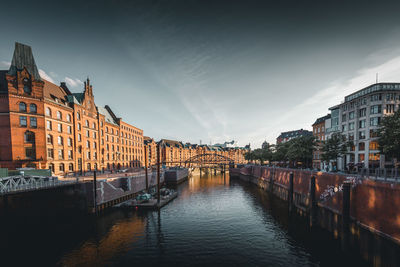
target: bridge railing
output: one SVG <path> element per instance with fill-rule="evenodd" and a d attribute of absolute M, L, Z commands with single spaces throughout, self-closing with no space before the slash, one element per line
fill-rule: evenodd
<path fill-rule="evenodd" d="M 6 177 L 0 178 L 0 195 L 3 195 L 16 192 L 26 191 L 30 191 L 34 190 L 47 188 L 60 186 L 73 183 L 76 181 L 63 181 L 59 180 L 55 177 L 51 177 L 29 176 L 12 176 L 10 177 Z"/>

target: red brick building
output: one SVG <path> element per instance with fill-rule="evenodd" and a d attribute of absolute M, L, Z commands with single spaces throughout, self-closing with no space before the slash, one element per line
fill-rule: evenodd
<path fill-rule="evenodd" d="M 313 128 L 313 134 L 316 139 L 317 144 L 316 147 L 313 152 L 313 156 L 312 165 L 314 169 L 322 169 L 323 167 L 321 158 L 322 154 L 321 150 L 322 144 L 326 139 L 325 133 L 326 129 L 325 125 L 327 120 L 331 118 L 330 114 L 327 115 L 322 117 L 321 117 L 316 120 L 312 126 Z"/>
<path fill-rule="evenodd" d="M 103 108 L 95 105 L 93 89 L 88 78 L 85 84 L 83 93 L 71 93 L 64 82 L 59 86 L 47 81 L 40 76 L 30 47 L 16 42 L 12 62 L 9 70 L 0 70 L 0 166 L 9 168 L 28 167 L 33 167 L 41 169 L 50 168 L 56 174 L 61 175 L 67 172 L 92 170 L 97 169 L 112 169 L 142 166 L 144 161 L 143 144 L 143 131 L 123 121 L 114 114 L 109 106 Z"/>

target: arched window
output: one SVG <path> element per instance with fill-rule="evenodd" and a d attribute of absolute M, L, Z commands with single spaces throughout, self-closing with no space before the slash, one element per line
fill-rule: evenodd
<path fill-rule="evenodd" d="M 48 107 L 46 109 L 46 116 L 47 116 L 51 117 L 52 115 L 51 109 Z"/>
<path fill-rule="evenodd" d="M 59 170 L 60 172 L 64 172 L 64 165 L 62 162 L 59 166 Z"/>
<path fill-rule="evenodd" d="M 50 165 L 49 163 L 49 169 L 52 171 L 50 172 L 54 172 L 54 165 L 52 162 Z"/>
<path fill-rule="evenodd" d="M 30 131 L 26 131 L 24 134 L 24 142 L 27 143 L 35 143 L 35 135 L 34 133 Z"/>
<path fill-rule="evenodd" d="M 59 111 L 57 111 L 57 119 L 60 119 L 61 121 L 62 117 L 62 113 Z"/>
<path fill-rule="evenodd" d="M 27 110 L 26 104 L 24 102 L 20 102 L 19 105 L 19 111 L 22 112 L 26 112 Z"/>
<path fill-rule="evenodd" d="M 30 104 L 29 109 L 30 109 L 30 113 L 32 113 L 36 114 L 37 112 L 37 106 L 34 104 Z"/>
<path fill-rule="evenodd" d="M 30 79 L 26 78 L 24 78 L 23 80 L 23 84 L 24 88 L 23 86 L 24 93 L 31 94 L 32 90 L 31 89 L 31 84 Z"/>
<path fill-rule="evenodd" d="M 75 170 L 73 168 L 73 163 L 70 163 L 69 166 L 69 171 L 73 172 L 71 171 Z"/>

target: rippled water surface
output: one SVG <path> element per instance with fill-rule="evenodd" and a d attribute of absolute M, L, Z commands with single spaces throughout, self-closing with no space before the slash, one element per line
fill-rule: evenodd
<path fill-rule="evenodd" d="M 330 266 L 345 265 L 350 260 L 342 255 L 335 242 L 326 234 L 311 235 L 302 221 L 289 223 L 285 204 L 278 200 L 272 198 L 254 186 L 237 180 L 230 180 L 228 176 L 216 175 L 218 176 L 194 177 L 178 187 L 179 197 L 158 212 L 114 211 L 106 214 L 97 219 L 85 219 L 78 223 L 55 226 L 53 237 L 40 240 L 39 234 L 29 238 L 39 238 L 25 244 L 24 249 L 37 245 L 42 247 L 33 247 L 32 255 L 27 254 L 31 261 L 48 265 L 81 266 L 79 265 L 114 266 L 226 266 Z M 52 235 L 45 229 L 41 229 L 45 236 Z M 350 259 L 355 262 L 358 266 L 357 259 Z M 18 247 L 21 242 L 13 245 Z"/>

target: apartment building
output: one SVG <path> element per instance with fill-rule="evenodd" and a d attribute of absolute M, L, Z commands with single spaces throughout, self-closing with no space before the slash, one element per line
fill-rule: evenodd
<path fill-rule="evenodd" d="M 321 149 L 322 145 L 322 142 L 326 141 L 325 140 L 326 124 L 327 120 L 330 120 L 331 116 L 329 113 L 328 115 L 321 117 L 316 120 L 312 126 L 313 128 L 313 134 L 315 138 L 317 143 L 316 147 L 313 152 L 313 156 L 312 165 L 314 169 L 323 169 L 324 165 L 321 159 L 322 153 Z"/>

